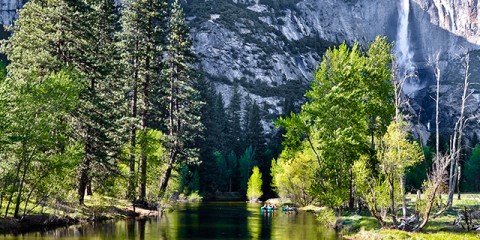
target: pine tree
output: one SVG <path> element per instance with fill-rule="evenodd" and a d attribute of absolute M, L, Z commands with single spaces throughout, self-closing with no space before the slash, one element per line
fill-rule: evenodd
<path fill-rule="evenodd" d="M 264 153 L 265 149 L 265 139 L 263 131 L 263 127 L 261 123 L 260 109 L 255 100 L 247 99 L 246 101 L 245 128 L 244 141 L 245 145 L 252 145 L 256 152 Z"/>
<path fill-rule="evenodd" d="M 202 128 L 200 117 L 201 102 L 199 92 L 193 87 L 196 80 L 192 78 L 194 70 L 192 66 L 194 59 L 191 50 L 191 43 L 189 36 L 188 28 L 185 22 L 185 15 L 178 1 L 176 0 L 172 5 L 168 26 L 169 31 L 167 40 L 166 59 L 164 74 L 167 83 L 165 95 L 166 108 L 168 109 L 166 121 L 167 133 L 167 148 L 169 152 L 167 163 L 167 168 L 164 174 L 160 189 L 160 197 L 164 196 L 174 167 L 178 160 L 184 161 L 188 163 L 196 163 L 198 160 L 198 151 L 194 143 L 197 139 L 197 135 Z"/>
<path fill-rule="evenodd" d="M 228 123 L 227 132 L 227 145 L 239 156 L 245 148 L 242 143 L 242 131 L 241 122 L 242 114 L 240 94 L 238 90 L 238 85 L 235 85 L 231 99 L 227 109 L 227 125 Z"/>
<path fill-rule="evenodd" d="M 200 157 L 202 164 L 199 166 L 200 170 L 200 179 L 202 188 L 202 192 L 215 192 L 218 180 L 217 173 L 220 173 L 215 163 L 215 159 L 212 154 L 218 151 L 224 156 L 227 154 L 225 148 L 225 129 L 226 125 L 224 105 L 223 100 L 221 95 L 216 93 L 213 85 L 206 82 L 205 79 L 200 78 L 198 82 L 197 87 L 202 97 L 201 98 L 205 103 L 202 107 L 202 124 L 204 127 L 204 131 L 203 138 L 199 141 Z"/>
<path fill-rule="evenodd" d="M 81 39 L 72 54 L 72 62 L 88 79 L 86 90 L 80 96 L 81 103 L 77 113 L 77 120 L 79 128 L 82 132 L 79 136 L 85 144 L 85 155 L 80 167 L 80 173 L 78 186 L 79 202 L 83 203 L 85 191 L 96 177 L 100 183 L 109 173 L 116 172 L 116 165 L 115 160 L 119 154 L 122 143 L 120 118 L 124 115 L 123 108 L 123 83 L 118 80 L 118 72 L 120 68 L 117 64 L 120 56 L 117 46 L 118 41 L 117 36 L 119 29 L 117 10 L 114 0 L 103 0 L 101 1 L 91 1 L 87 4 L 79 2 L 72 6 L 72 22 L 79 22 L 78 27 L 72 32 L 79 32 L 76 37 Z M 79 19 L 74 18 L 80 13 Z"/>
<path fill-rule="evenodd" d="M 162 48 L 165 38 L 165 23 L 166 5 L 165 1 L 159 0 L 130 0 L 124 2 L 125 7 L 122 13 L 122 24 L 123 28 L 122 41 L 125 69 L 125 79 L 129 79 L 129 87 L 131 95 L 130 104 L 130 116 L 132 120 L 130 130 L 130 155 L 129 160 L 130 174 L 128 192 L 129 197 L 134 199 L 136 182 L 135 177 L 135 163 L 136 159 L 135 152 L 137 141 L 140 145 L 140 162 L 139 166 L 140 172 L 139 197 L 140 201 L 145 201 L 146 189 L 147 157 L 145 153 L 146 143 L 136 139 L 138 127 L 144 135 L 155 120 L 152 116 L 156 116 L 159 114 L 152 112 L 158 108 L 152 108 L 152 103 L 158 102 L 157 98 L 160 87 L 160 73 L 162 61 Z"/>
<path fill-rule="evenodd" d="M 229 192 L 232 192 L 233 186 L 233 182 L 231 182 L 235 179 L 237 179 L 238 172 L 238 168 L 237 157 L 233 151 L 230 151 L 230 152 L 227 157 L 227 172 L 229 188 L 228 189 Z"/>
<path fill-rule="evenodd" d="M 96 165 L 111 171 L 114 167 L 111 161 L 118 149 L 118 139 L 115 110 L 117 106 L 111 102 L 120 102 L 117 92 L 121 87 L 116 84 L 116 77 L 110 75 L 116 70 L 111 64 L 116 54 L 114 44 L 115 26 L 117 21 L 115 17 L 115 10 L 101 13 L 100 9 L 80 0 L 57 0 L 47 1 L 33 0 L 26 4 L 13 28 L 14 35 L 9 39 L 5 50 L 11 62 L 10 71 L 17 81 L 27 81 L 32 69 L 36 71 L 40 78 L 53 72 L 57 72 L 64 68 L 75 68 L 84 80 L 84 89 L 79 95 L 79 106 L 69 119 L 75 130 L 71 135 L 77 140 L 84 144 L 84 157 L 79 167 L 78 200 L 82 204 L 86 186 L 91 180 L 91 168 Z M 95 6 L 106 5 L 110 10 L 114 8 L 114 1 L 104 1 Z"/>
<path fill-rule="evenodd" d="M 239 160 L 239 181 L 240 185 L 239 189 L 242 193 L 246 193 L 248 180 L 250 173 L 254 164 L 254 157 L 255 153 L 253 147 L 249 146 L 242 155 Z"/>

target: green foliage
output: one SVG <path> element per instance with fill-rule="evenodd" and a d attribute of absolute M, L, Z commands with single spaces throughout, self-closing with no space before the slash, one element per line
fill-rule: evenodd
<path fill-rule="evenodd" d="M 354 176 L 354 180 L 356 184 L 358 194 L 366 204 L 369 210 L 374 216 L 378 214 L 377 218 L 379 217 L 381 212 L 386 212 L 386 209 L 390 206 L 389 189 L 388 183 L 383 175 L 379 176 L 375 176 L 374 171 L 369 166 L 369 157 L 364 155 L 359 158 L 354 164 L 352 170 Z M 397 191 L 395 195 L 398 201 L 400 198 L 400 189 L 396 187 Z"/>
<path fill-rule="evenodd" d="M 0 176 L 5 184 L 0 193 L 0 199 L 6 194 L 12 195 L 16 194 L 15 207 L 15 217 L 19 217 L 19 202 L 30 200 L 33 192 L 38 201 L 47 196 L 52 198 L 64 196 L 68 187 L 73 187 L 73 183 L 70 179 L 75 173 L 74 168 L 83 155 L 83 145 L 68 138 L 72 126 L 66 120 L 78 105 L 79 101 L 78 96 L 82 88 L 82 78 L 73 70 L 63 70 L 40 78 L 36 73 L 32 73 L 27 81 L 14 81 L 10 79 L 1 83 L 0 98 L 8 100 L 4 104 L 4 115 L 7 125 L 2 134 L 6 136 L 8 140 L 5 147 L 0 150 L 3 160 Z"/>
<path fill-rule="evenodd" d="M 405 169 L 418 163 L 423 159 L 423 153 L 418 143 L 417 142 L 408 140 L 407 132 L 409 128 L 407 124 L 403 121 L 399 120 L 398 123 L 394 121 L 389 125 L 386 133 L 383 137 L 378 145 L 380 146 L 380 151 L 378 152 L 380 161 L 380 168 L 382 168 L 382 172 L 388 172 L 388 174 L 392 176 L 392 180 L 404 175 Z"/>
<path fill-rule="evenodd" d="M 250 172 L 251 172 L 253 166 L 254 156 L 255 152 L 251 145 L 245 151 L 241 157 L 240 156 L 239 162 L 240 180 L 239 178 L 240 186 L 240 190 L 244 193 L 246 192 L 247 188 L 248 180 L 250 176 Z"/>
<path fill-rule="evenodd" d="M 335 208 L 341 206 L 348 200 L 349 184 L 351 177 L 350 169 L 354 161 L 361 155 L 371 155 L 374 150 L 369 140 L 370 136 L 382 136 L 393 114 L 393 87 L 391 83 L 390 65 L 391 57 L 389 53 L 392 46 L 383 38 L 378 37 L 370 46 L 366 53 L 362 53 L 356 44 L 350 49 L 345 43 L 338 47 L 327 51 L 315 74 L 315 78 L 310 89 L 306 94 L 310 101 L 302 106 L 302 111 L 298 114 L 293 114 L 289 117 L 280 119 L 277 124 L 285 128 L 284 152 L 283 156 L 289 161 L 296 157 L 296 152 L 303 152 L 302 158 L 312 166 L 319 167 L 317 172 L 307 181 L 313 183 L 310 199 L 318 198 L 321 203 Z M 309 155 L 305 155 L 305 149 L 310 149 Z M 372 162 L 368 166 L 375 166 Z M 374 160 L 373 156 L 370 161 Z"/>
<path fill-rule="evenodd" d="M 465 164 L 465 171 L 464 169 L 465 178 L 466 182 L 464 187 L 468 191 L 480 191 L 480 145 L 477 144 L 473 150 L 471 155 L 467 162 Z"/>
<path fill-rule="evenodd" d="M 221 153 L 217 151 L 214 154 L 217 170 L 218 168 L 217 175 L 218 177 L 216 182 L 217 182 L 219 189 L 223 191 L 227 191 L 228 189 L 228 176 L 228 167 L 225 159 Z"/>
<path fill-rule="evenodd" d="M 316 195 L 311 193 L 313 182 L 318 170 L 319 172 L 318 165 L 310 163 L 313 156 L 312 150 L 307 149 L 295 153 L 295 155 L 286 157 L 287 153 L 284 151 L 276 162 L 272 163 L 271 173 L 273 177 L 273 185 L 280 196 L 290 198 L 293 202 L 302 206 L 310 205 L 316 201 Z M 325 194 L 330 194 L 326 192 Z"/>
<path fill-rule="evenodd" d="M 383 226 L 385 221 L 380 213 L 385 212 L 387 208 L 394 206 L 402 199 L 402 194 L 400 180 L 403 176 L 407 168 L 416 164 L 422 160 L 423 154 L 420 147 L 417 142 L 408 140 L 407 130 L 409 126 L 404 122 L 400 120 L 398 122 L 392 121 L 383 137 L 378 142 L 379 149 L 377 153 L 379 161 L 378 169 L 369 167 L 369 160 L 367 156 L 362 156 L 359 160 L 354 163 L 352 170 L 354 174 L 357 190 L 360 196 L 367 205 L 370 211 L 380 222 Z M 397 213 L 391 213 L 394 217 Z"/>
<path fill-rule="evenodd" d="M 423 184 L 423 183 L 427 178 L 427 173 L 431 169 L 427 167 L 432 165 L 432 160 L 434 152 L 432 147 L 427 146 L 423 148 L 424 158 L 425 158 L 423 162 L 419 162 L 416 164 L 406 169 L 406 176 L 405 174 L 406 182 L 406 189 L 407 191 L 418 190 L 422 188 Z"/>
<path fill-rule="evenodd" d="M 248 181 L 247 196 L 251 201 L 257 200 L 257 199 L 261 197 L 263 193 L 262 190 L 262 175 L 259 168 L 256 165 L 253 169 L 252 175 L 250 177 Z"/>
<path fill-rule="evenodd" d="M 316 212 L 317 219 L 322 226 L 333 227 L 331 228 L 335 227 L 337 219 L 337 217 L 335 213 L 332 209 L 328 208 L 323 208 Z"/>

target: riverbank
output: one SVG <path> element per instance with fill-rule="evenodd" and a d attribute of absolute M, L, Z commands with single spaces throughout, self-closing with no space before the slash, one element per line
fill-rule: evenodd
<path fill-rule="evenodd" d="M 34 209 L 31 213 L 25 215 L 17 219 L 12 217 L 0 218 L 0 234 L 17 234 L 27 232 L 41 231 L 61 227 L 66 227 L 71 225 L 82 224 L 93 222 L 99 222 L 108 220 L 132 218 L 142 219 L 160 216 L 163 212 L 172 210 L 174 208 L 169 204 L 164 204 L 160 211 L 139 206 L 134 206 L 127 200 L 98 196 L 88 196 L 85 200 L 85 205 L 81 206 L 70 204 L 58 204 L 54 207 L 48 206 L 42 209 L 38 208 Z"/>
<path fill-rule="evenodd" d="M 480 209 L 480 194 L 463 194 L 461 200 L 454 199 L 453 208 L 444 212 L 436 218 L 430 218 L 428 223 L 422 231 L 418 232 L 410 232 L 393 229 L 382 229 L 377 220 L 367 211 L 355 212 L 343 212 L 341 216 L 336 217 L 334 212 L 325 207 L 313 206 L 307 206 L 298 209 L 301 211 L 305 211 L 314 213 L 319 221 L 321 225 L 329 226 L 335 228 L 339 235 L 346 239 L 370 240 L 371 239 L 445 239 L 453 240 L 462 239 L 480 239 L 480 231 L 467 231 L 453 224 L 458 215 L 465 207 L 468 209 Z M 407 195 L 408 207 L 410 210 L 414 208 L 416 195 Z M 441 197 L 445 200 L 447 197 L 446 195 Z"/>
<path fill-rule="evenodd" d="M 463 194 L 461 200 L 454 200 L 452 209 L 445 211 L 437 217 L 430 218 L 428 224 L 419 232 L 410 232 L 393 229 L 381 229 L 379 222 L 367 212 L 361 212 L 357 214 L 348 213 L 342 216 L 337 219 L 337 226 L 341 235 L 348 239 L 366 239 L 423 239 L 427 240 L 434 239 L 447 239 L 452 240 L 463 239 L 480 239 L 480 232 L 476 231 L 467 231 L 458 226 L 454 225 L 453 223 L 457 217 L 459 212 L 465 208 L 472 209 L 476 209 L 480 208 L 480 194 Z M 408 205 L 409 209 L 412 209 L 415 202 L 415 195 L 407 195 Z M 446 195 L 441 197 L 445 200 L 447 197 Z"/>

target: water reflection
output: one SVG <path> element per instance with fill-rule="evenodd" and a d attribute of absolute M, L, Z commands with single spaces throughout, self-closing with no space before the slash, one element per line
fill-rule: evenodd
<path fill-rule="evenodd" d="M 0 236 L 0 240 L 5 239 L 72 239 L 91 240 L 116 239 L 141 240 L 160 239 L 164 240 L 183 239 L 286 239 L 290 240 L 301 239 L 336 239 L 334 231 L 319 227 L 314 215 L 306 213 L 288 214 L 278 211 L 271 213 L 261 213 L 259 204 L 235 203 L 203 203 L 201 204 L 189 204 L 179 205 L 176 211 L 166 215 L 160 219 L 152 219 L 135 221 L 129 220 L 77 226 L 38 233 L 33 233 L 17 236 Z"/>

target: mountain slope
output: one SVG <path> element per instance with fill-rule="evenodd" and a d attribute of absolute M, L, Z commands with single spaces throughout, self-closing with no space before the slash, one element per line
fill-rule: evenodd
<path fill-rule="evenodd" d="M 397 41 L 398 35 L 400 11 L 400 0 L 254 0 L 184 0 L 183 4 L 191 30 L 195 50 L 205 77 L 214 84 L 218 92 L 222 93 L 227 104 L 230 99 L 234 86 L 238 85 L 242 95 L 251 97 L 263 106 L 264 120 L 264 127 L 266 131 L 272 130 L 271 119 L 284 111 L 283 107 L 286 99 L 292 99 L 299 104 L 317 65 L 326 49 L 342 42 L 367 44 L 378 35 L 387 35 L 391 41 Z M 452 127 L 459 110 L 464 71 L 461 62 L 464 53 L 471 52 L 471 96 L 468 103 L 467 116 L 478 115 L 480 111 L 480 56 L 478 52 L 480 41 L 480 25 L 478 0 L 455 1 L 439 0 L 409 0 L 408 32 L 407 36 L 414 66 L 419 78 L 408 82 L 406 91 L 411 99 L 412 115 L 426 126 L 434 121 L 434 104 L 431 98 L 434 93 L 435 83 L 432 69 L 427 60 L 437 52 L 441 52 L 442 82 L 442 92 L 440 104 L 442 109 L 441 127 L 447 133 Z M 25 0 L 4 0 L 0 6 L 0 15 L 3 23 L 10 24 L 16 11 Z M 469 126 L 470 130 L 479 128 L 472 122 Z"/>

